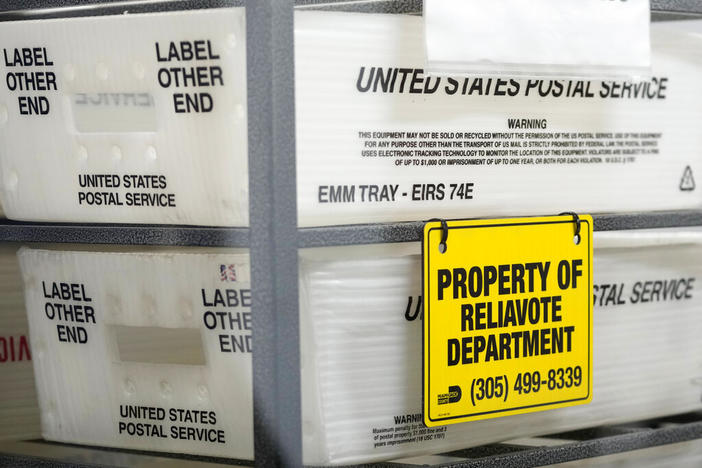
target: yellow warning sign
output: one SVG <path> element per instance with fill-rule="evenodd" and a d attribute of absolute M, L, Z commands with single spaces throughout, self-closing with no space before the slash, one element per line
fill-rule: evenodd
<path fill-rule="evenodd" d="M 423 248 L 423 291 L 425 299 L 423 369 L 424 422 L 428 427 L 537 411 L 588 403 L 592 396 L 592 217 L 568 215 L 551 217 L 430 222 L 424 227 Z"/>

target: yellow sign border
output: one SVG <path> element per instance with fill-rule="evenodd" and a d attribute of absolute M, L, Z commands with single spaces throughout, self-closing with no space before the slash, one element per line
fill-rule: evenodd
<path fill-rule="evenodd" d="M 430 349 L 427 343 L 429 332 L 430 300 L 424 300 L 424 308 L 422 342 L 422 403 L 424 424 L 428 427 L 435 427 L 448 424 L 487 419 L 501 416 L 486 416 L 502 413 L 506 416 L 538 411 L 538 408 L 549 409 L 574 405 L 578 403 L 585 404 L 590 402 L 592 398 L 593 382 L 593 338 L 592 334 L 593 322 L 592 286 L 593 282 L 593 247 L 592 243 L 593 221 L 591 215 L 578 215 L 579 222 L 587 224 L 586 235 L 581 235 L 581 241 L 587 241 L 587 246 L 589 263 L 588 286 L 589 293 L 588 298 L 588 350 L 587 393 L 584 397 L 553 402 L 541 403 L 532 405 L 437 418 L 431 418 L 429 410 L 430 372 L 428 367 Z M 449 233 L 447 244 L 450 240 L 450 231 L 454 229 L 487 228 L 532 225 L 559 224 L 575 224 L 573 215 L 560 215 L 558 216 L 485 219 L 465 219 L 443 220 Z M 427 240 L 431 231 L 443 230 L 442 221 L 438 220 L 432 220 L 424 224 L 422 240 L 422 293 L 425 298 L 429 298 L 427 277 L 429 270 L 430 255 Z M 451 223 L 460 223 L 451 227 Z"/>

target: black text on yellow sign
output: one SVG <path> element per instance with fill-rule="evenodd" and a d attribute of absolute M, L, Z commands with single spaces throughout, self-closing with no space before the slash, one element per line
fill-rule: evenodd
<path fill-rule="evenodd" d="M 592 392 L 592 218 L 580 215 L 580 232 L 576 240 L 574 216 L 461 221 L 448 221 L 446 234 L 440 222 L 426 223 L 423 240 L 423 292 L 425 297 L 423 371 L 424 422 L 428 427 L 544 410 L 590 402 Z M 439 245 L 447 233 L 446 249 Z"/>

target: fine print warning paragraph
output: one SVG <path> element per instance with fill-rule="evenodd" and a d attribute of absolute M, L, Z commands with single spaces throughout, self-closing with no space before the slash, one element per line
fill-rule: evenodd
<path fill-rule="evenodd" d="M 625 164 L 635 163 L 637 156 L 659 155 L 659 142 L 663 133 L 623 133 L 553 132 L 542 131 L 470 132 L 358 131 L 358 138 L 361 144 L 361 156 L 365 158 L 389 158 L 394 160 L 396 166 L 501 165 L 575 164 L 579 163 L 594 164 L 604 163 Z"/>

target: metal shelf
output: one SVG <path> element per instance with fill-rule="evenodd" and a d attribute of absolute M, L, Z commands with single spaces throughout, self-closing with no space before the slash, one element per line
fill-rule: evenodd
<path fill-rule="evenodd" d="M 232 228 L 156 225 L 83 224 L 53 223 L 35 223 L 0 220 L 0 242 L 102 244 L 178 246 L 229 247 L 248 248 L 250 240 L 249 228 Z M 299 248 L 402 242 L 417 242 L 421 240 L 423 221 L 300 228 L 297 235 L 297 243 Z M 593 215 L 595 231 L 697 226 L 702 226 L 702 210 L 688 210 L 639 213 Z"/>
<path fill-rule="evenodd" d="M 702 3 L 698 0 L 651 0 L 651 10 L 654 12 L 687 14 L 702 14 Z"/>
<path fill-rule="evenodd" d="M 90 16 L 131 13 L 130 14 L 160 11 L 168 11 L 243 6 L 246 0 L 179 0 L 161 1 L 139 0 L 5 0 L 0 8 L 0 21 L 53 18 L 60 17 Z M 294 0 L 295 9 L 307 9 L 375 13 L 406 14 L 421 14 L 423 6 L 422 0 Z M 698 0 L 651 0 L 651 10 L 656 18 L 672 18 L 671 15 L 695 15 L 702 15 L 702 3 Z"/>
<path fill-rule="evenodd" d="M 690 413 L 621 425 L 605 426 L 504 443 L 493 444 L 451 452 L 437 456 L 386 462 L 363 466 L 381 468 L 414 468 L 418 466 L 438 468 L 481 468 L 516 467 L 523 468 L 545 466 L 574 460 L 618 453 L 702 438 L 702 413 Z M 217 458 L 167 454 L 160 453 L 32 441 L 0 443 L 0 466 L 23 468 L 78 468 L 139 466 L 143 468 L 166 466 L 200 468 L 215 468 L 222 465 L 235 466 L 248 466 L 250 462 Z"/>
<path fill-rule="evenodd" d="M 298 247 L 318 247 L 336 245 L 347 245 L 402 242 L 416 242 L 421 241 L 423 222 L 413 222 L 391 223 L 324 227 L 304 228 L 299 229 Z M 619 214 L 605 214 L 593 215 L 595 231 L 604 231 L 634 229 L 643 229 L 673 227 L 702 226 L 702 210 L 687 210 L 683 211 L 671 211 Z"/>
<path fill-rule="evenodd" d="M 147 225 L 89 224 L 54 223 L 37 223 L 4 220 L 0 222 L 0 242 L 65 243 L 140 245 L 227 247 L 249 247 L 249 228 L 228 228 L 185 226 Z"/>
<path fill-rule="evenodd" d="M 216 468 L 224 465 L 229 466 L 243 467 L 252 466 L 251 462 L 241 460 L 146 451 L 59 443 L 40 440 L 30 441 L 0 442 L 0 466 L 15 467 L 77 468 L 120 467 L 161 468 L 165 466 L 171 468 Z"/>
<path fill-rule="evenodd" d="M 421 14 L 423 7 L 423 0 L 296 0 L 296 8 L 301 9 L 317 9 L 356 12 L 402 14 Z M 702 14 L 702 3 L 698 0 L 650 0 L 651 10 L 654 14 L 663 14 L 698 15 Z"/>
<path fill-rule="evenodd" d="M 421 12 L 422 0 L 168 0 L 164 1 L 58 0 L 8 0 L 0 8 L 0 21 L 78 16 L 152 12 L 246 5 L 249 144 L 249 179 L 251 228 L 221 228 L 184 226 L 100 225 L 0 222 L 0 242 L 78 243 L 226 247 L 251 247 L 253 307 L 253 339 L 256 344 L 253 355 L 255 454 L 257 466 L 300 466 L 302 458 L 299 371 L 299 324 L 297 278 L 297 248 L 302 247 L 419 241 L 422 222 L 393 223 L 297 229 L 296 218 L 295 145 L 294 110 L 293 9 L 324 9 L 342 11 L 415 14 Z M 555 446 L 530 447 L 513 444 L 497 444 L 449 453 L 450 460 L 433 466 L 449 467 L 535 466 L 702 438 L 702 415 L 697 414 L 629 425 L 550 436 L 564 442 Z M 0 445 L 0 466 L 43 467 L 150 466 L 215 466 L 238 461 L 137 452 L 126 450 L 86 448 L 69 445 L 31 442 Z M 650 213 L 595 215 L 595 230 L 605 230 L 702 225 L 702 210 Z M 654 16 L 682 18 L 702 14 L 702 2 L 693 0 L 650 0 Z M 386 462 L 372 466 L 407 467 L 416 465 Z"/>

